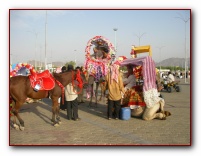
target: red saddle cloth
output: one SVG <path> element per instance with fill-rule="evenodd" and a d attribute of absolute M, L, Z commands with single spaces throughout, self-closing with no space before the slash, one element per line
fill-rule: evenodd
<path fill-rule="evenodd" d="M 53 77 L 50 73 L 49 70 L 46 70 L 41 73 L 33 73 L 32 71 L 31 75 L 29 75 L 30 82 L 32 87 L 32 89 L 33 87 L 37 92 L 38 89 L 36 89 L 35 89 L 36 87 L 37 86 L 41 86 L 39 87 L 39 90 L 50 90 L 54 88 L 55 84 L 55 81 Z"/>

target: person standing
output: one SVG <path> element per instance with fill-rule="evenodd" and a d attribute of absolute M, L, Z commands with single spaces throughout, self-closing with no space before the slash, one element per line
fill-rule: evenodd
<path fill-rule="evenodd" d="M 119 72 L 119 66 L 115 64 L 112 64 L 110 67 L 110 69 L 106 77 L 106 81 L 108 88 L 108 120 L 112 119 L 112 115 L 113 115 L 112 109 L 114 108 L 114 115 L 115 119 L 119 119 L 120 115 L 121 101 L 122 95 L 123 93 L 124 95 L 125 91 L 123 84 L 122 78 Z"/>
<path fill-rule="evenodd" d="M 77 98 L 78 96 L 76 92 L 73 87 L 72 83 L 69 83 L 65 88 L 65 93 L 67 104 L 67 118 L 68 120 L 72 120 L 72 119 L 76 121 L 80 120 L 80 118 L 78 116 L 78 103 Z M 66 71 L 71 71 L 73 70 L 73 66 L 72 65 L 68 65 L 68 70 Z"/>

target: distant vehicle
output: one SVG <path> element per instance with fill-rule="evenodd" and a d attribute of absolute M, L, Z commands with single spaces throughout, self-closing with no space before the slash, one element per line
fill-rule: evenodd
<path fill-rule="evenodd" d="M 172 88 L 175 89 L 176 92 L 180 92 L 180 87 L 178 85 L 179 81 L 170 82 L 169 83 L 167 79 L 164 79 L 164 81 L 162 81 L 163 88 L 162 91 L 166 91 L 170 93 L 172 92 Z"/>

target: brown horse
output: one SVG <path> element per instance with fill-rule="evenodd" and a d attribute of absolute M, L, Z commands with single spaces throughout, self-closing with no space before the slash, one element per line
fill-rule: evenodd
<path fill-rule="evenodd" d="M 52 117 L 51 121 L 52 121 L 54 126 L 57 126 L 61 121 L 59 115 L 59 105 L 58 100 L 61 96 L 62 94 L 61 83 L 64 87 L 75 80 L 80 76 L 80 72 L 76 71 L 72 71 L 74 72 L 68 72 L 62 73 L 56 74 L 58 73 L 53 73 L 53 76 L 56 82 L 54 88 L 51 90 L 44 90 L 34 91 L 32 87 L 31 86 L 30 81 L 28 76 L 19 76 L 11 77 L 10 80 L 10 95 L 12 98 L 14 102 L 14 104 L 11 110 L 11 111 L 14 115 L 14 121 L 13 126 L 17 129 L 25 130 L 24 129 L 24 122 L 20 116 L 19 111 L 22 105 L 24 104 L 27 97 L 35 99 L 39 99 L 49 97 L 52 99 Z M 84 77 L 82 74 L 80 84 L 84 81 L 85 81 Z M 19 127 L 16 123 L 16 116 L 20 124 Z"/>

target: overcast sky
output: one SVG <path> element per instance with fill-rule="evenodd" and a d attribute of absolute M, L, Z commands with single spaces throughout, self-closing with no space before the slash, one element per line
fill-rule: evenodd
<path fill-rule="evenodd" d="M 85 48 L 88 41 L 95 36 L 100 35 L 110 40 L 115 45 L 115 33 L 113 28 L 117 28 L 116 36 L 117 52 L 117 57 L 122 55 L 130 57 L 131 45 L 151 45 L 154 60 L 157 62 L 172 57 L 185 58 L 185 23 L 184 21 L 190 18 L 190 10 L 47 10 L 47 24 L 45 24 L 46 20 L 46 10 L 10 10 L 10 49 L 11 59 L 13 63 L 22 62 L 26 62 L 29 60 L 45 61 L 45 30 L 47 30 L 46 37 L 47 46 L 46 47 L 46 54 L 47 62 L 56 61 L 60 61 L 64 62 L 76 60 L 79 63 L 85 61 Z M 190 20 L 186 24 L 186 44 L 187 56 L 190 57 Z M 159 47 L 161 47 L 161 59 L 160 56 L 160 52 Z"/>

